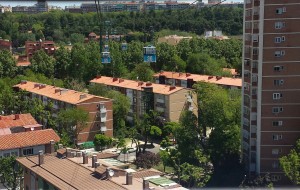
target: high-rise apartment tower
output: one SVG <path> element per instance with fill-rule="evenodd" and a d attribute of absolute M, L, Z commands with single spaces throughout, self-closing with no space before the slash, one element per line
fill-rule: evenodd
<path fill-rule="evenodd" d="M 285 181 L 284 176 L 279 164 L 279 158 L 288 153 L 300 136 L 300 11 L 300 0 L 244 0 L 244 24 L 243 73 L 243 84 L 242 139 L 243 160 L 249 173 L 263 175 L 269 172 L 272 180 L 280 182 Z"/>

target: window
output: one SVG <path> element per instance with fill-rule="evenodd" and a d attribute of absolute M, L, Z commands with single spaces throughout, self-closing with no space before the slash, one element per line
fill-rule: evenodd
<path fill-rule="evenodd" d="M 254 74 L 252 74 L 252 82 L 255 82 L 256 83 L 258 79 L 258 75 Z"/>
<path fill-rule="evenodd" d="M 283 13 L 286 12 L 286 7 L 283 7 L 282 10 Z"/>
<path fill-rule="evenodd" d="M 283 107 L 273 107 L 272 110 L 273 113 L 278 113 L 283 112 Z"/>
<path fill-rule="evenodd" d="M 283 125 L 283 121 L 274 121 L 273 120 L 272 125 L 277 127 L 278 126 L 282 126 Z"/>
<path fill-rule="evenodd" d="M 258 42 L 258 35 L 256 34 L 252 36 L 253 43 L 254 42 Z"/>
<path fill-rule="evenodd" d="M 279 168 L 279 162 L 278 161 L 274 161 L 272 164 L 272 166 L 275 170 L 275 168 Z"/>
<path fill-rule="evenodd" d="M 276 10 L 276 14 L 282 14 L 283 12 L 283 8 L 277 8 Z"/>
<path fill-rule="evenodd" d="M 273 134 L 272 138 L 273 136 L 273 140 L 281 140 L 282 139 L 282 135 L 280 134 Z"/>
<path fill-rule="evenodd" d="M 275 43 L 281 43 L 282 39 L 281 37 L 275 37 Z"/>
<path fill-rule="evenodd" d="M 281 39 L 282 42 L 286 41 L 285 40 L 285 36 L 282 36 Z"/>
<path fill-rule="evenodd" d="M 279 51 L 275 51 L 275 57 L 281 57 L 285 55 L 285 51 L 283 50 Z"/>
<path fill-rule="evenodd" d="M 278 79 L 274 80 L 274 85 L 276 86 L 283 85 L 284 84 L 284 80 L 280 79 L 282 80 L 276 80 Z"/>
<path fill-rule="evenodd" d="M 274 149 L 272 149 L 272 153 L 273 155 L 277 155 L 282 152 L 282 149 L 276 148 Z"/>
<path fill-rule="evenodd" d="M 279 72 L 282 70 L 283 70 L 284 66 L 275 66 L 273 67 L 274 71 Z"/>
<path fill-rule="evenodd" d="M 271 178 L 272 181 L 276 181 L 281 180 L 281 176 L 279 175 L 272 175 Z"/>
<path fill-rule="evenodd" d="M 254 22 L 253 24 L 253 28 L 256 29 L 260 28 L 259 27 L 259 22 Z"/>
<path fill-rule="evenodd" d="M 253 55 L 258 55 L 258 48 L 253 48 Z"/>
<path fill-rule="evenodd" d="M 33 155 L 33 148 L 29 148 L 27 149 L 23 149 L 23 155 Z"/>
<path fill-rule="evenodd" d="M 258 67 L 258 61 L 252 61 L 252 68 L 255 69 Z"/>
<path fill-rule="evenodd" d="M 251 29 L 251 22 L 245 22 L 245 29 Z"/>
<path fill-rule="evenodd" d="M 11 156 L 16 156 L 17 157 L 18 156 L 18 152 L 16 151 L 12 152 L 11 151 Z"/>
<path fill-rule="evenodd" d="M 285 27 L 285 22 L 280 22 L 282 21 L 278 22 L 275 22 L 275 29 L 281 29 Z"/>
<path fill-rule="evenodd" d="M 257 95 L 257 88 L 253 88 L 252 91 L 252 95 Z"/>
<path fill-rule="evenodd" d="M 10 157 L 10 153 L 8 152 L 9 153 L 5 153 L 4 152 L 3 157 Z"/>
<path fill-rule="evenodd" d="M 273 93 L 273 100 L 277 100 L 281 98 L 282 98 L 283 94 L 282 96 L 282 93 Z"/>

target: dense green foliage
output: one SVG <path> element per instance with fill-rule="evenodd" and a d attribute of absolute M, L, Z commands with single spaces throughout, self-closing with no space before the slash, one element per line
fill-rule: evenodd
<path fill-rule="evenodd" d="M 234 8 L 216 7 L 214 8 L 204 8 L 200 10 L 195 9 L 179 10 L 174 11 L 170 10 L 162 11 L 130 12 L 106 13 L 103 17 L 104 20 L 110 20 L 112 24 L 113 30 L 120 34 L 126 34 L 130 32 L 143 32 L 149 29 L 152 25 L 155 31 L 159 31 L 165 29 L 192 32 L 202 36 L 205 30 L 211 30 L 218 29 L 223 30 L 224 33 L 231 35 L 238 35 L 242 34 L 243 10 L 240 8 Z M 43 38 L 66 42 L 82 42 L 82 35 L 86 36 L 91 32 L 99 32 L 96 13 L 77 14 L 60 11 L 55 11 L 55 12 L 36 14 L 19 14 L 5 13 L 0 15 L 0 37 L 13 40 L 14 46 L 22 46 L 27 39 L 38 40 Z M 143 35 L 140 36 L 144 39 Z M 27 31 L 33 31 L 30 33 Z"/>
<path fill-rule="evenodd" d="M 286 156 L 282 156 L 284 157 L 280 158 L 280 165 L 282 168 L 285 174 L 291 181 L 294 185 L 299 185 L 300 183 L 300 139 L 298 140 L 297 140 L 295 148 L 291 150 L 289 154 Z"/>
<path fill-rule="evenodd" d="M 102 151 L 105 146 L 109 146 L 112 142 L 112 138 L 108 137 L 103 134 L 96 134 L 94 138 L 93 144 L 94 142 L 95 148 L 98 152 L 99 150 Z"/>
<path fill-rule="evenodd" d="M 23 171 L 19 165 L 18 164 L 14 156 L 9 156 L 11 157 L 4 157 L 0 158 L 0 172 L 1 180 L 0 182 L 5 183 L 9 189 L 18 189 L 20 185 L 20 178 L 22 177 Z"/>

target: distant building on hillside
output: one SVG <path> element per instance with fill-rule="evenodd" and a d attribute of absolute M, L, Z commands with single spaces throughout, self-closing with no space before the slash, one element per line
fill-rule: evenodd
<path fill-rule="evenodd" d="M 181 40 L 185 39 L 189 40 L 193 38 L 192 37 L 188 37 L 173 35 L 168 35 L 170 36 L 166 36 L 158 38 L 158 42 L 160 43 L 164 43 L 164 42 L 169 44 L 172 45 L 177 45 Z"/>
<path fill-rule="evenodd" d="M 153 75 L 155 82 L 159 84 L 163 84 L 174 85 L 180 87 L 188 88 L 192 88 L 195 83 L 201 81 L 215 84 L 221 86 L 225 88 L 236 89 L 241 89 L 242 85 L 242 79 L 238 78 L 234 78 L 218 76 L 201 75 L 197 74 L 186 73 L 182 73 L 166 71 L 162 71 Z"/>
<path fill-rule="evenodd" d="M 8 12 L 12 12 L 12 7 L 8 6 L 1 6 L 0 4 L 0 14 L 3 13 Z"/>
<path fill-rule="evenodd" d="M 43 49 L 47 54 L 51 56 L 52 55 L 54 54 L 56 49 L 55 50 L 54 42 L 52 41 L 40 41 L 34 42 L 30 41 L 26 41 L 25 44 L 25 46 L 26 56 L 30 59 L 36 51 Z"/>
<path fill-rule="evenodd" d="M 7 50 L 11 52 L 12 50 L 12 42 L 8 40 L 4 39 L 0 39 L 0 50 L 6 49 Z"/>

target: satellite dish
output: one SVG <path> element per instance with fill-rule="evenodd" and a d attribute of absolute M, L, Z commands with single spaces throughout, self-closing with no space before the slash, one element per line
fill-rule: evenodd
<path fill-rule="evenodd" d="M 110 177 L 114 176 L 114 170 L 110 169 L 109 169 L 108 173 Z"/>

